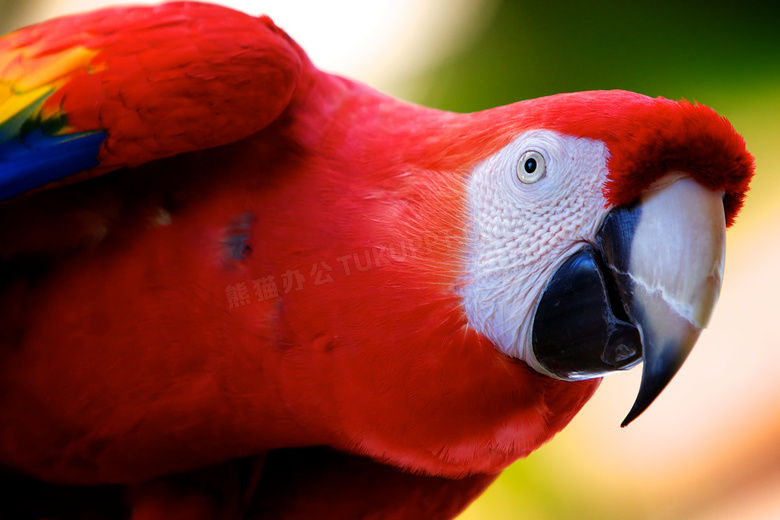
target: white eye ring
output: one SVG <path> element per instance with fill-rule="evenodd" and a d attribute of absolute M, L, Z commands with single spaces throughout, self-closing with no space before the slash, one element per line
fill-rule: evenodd
<path fill-rule="evenodd" d="M 517 176 L 520 181 L 525 184 L 530 184 L 536 182 L 545 176 L 546 172 L 546 162 L 544 157 L 541 153 L 531 150 L 524 153 L 520 158 L 517 164 Z"/>

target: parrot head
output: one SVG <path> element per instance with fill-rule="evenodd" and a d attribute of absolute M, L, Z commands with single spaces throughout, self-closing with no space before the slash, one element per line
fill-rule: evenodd
<path fill-rule="evenodd" d="M 622 425 L 627 425 L 649 406 L 680 368 L 709 319 L 719 294 L 724 264 L 725 232 L 741 205 L 753 170 L 753 158 L 745 151 L 744 142 L 727 121 L 702 105 L 617 91 L 564 94 L 513 105 L 513 138 L 476 166 L 466 185 L 470 217 L 466 274 L 461 290 L 468 321 L 507 355 L 524 360 L 539 373 L 567 382 L 598 377 L 643 363 L 642 379 L 637 399 Z"/>

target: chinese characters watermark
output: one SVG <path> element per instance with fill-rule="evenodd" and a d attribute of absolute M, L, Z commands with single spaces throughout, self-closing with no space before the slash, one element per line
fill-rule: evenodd
<path fill-rule="evenodd" d="M 272 300 L 295 291 L 302 291 L 307 284 L 316 287 L 335 282 L 334 275 L 350 276 L 386 266 L 423 258 L 420 254 L 428 254 L 437 247 L 451 247 L 456 239 L 444 239 L 438 240 L 425 237 L 418 239 L 405 239 L 393 244 L 383 244 L 331 259 L 314 262 L 308 270 L 304 267 L 288 269 L 279 275 L 271 274 L 252 280 L 229 285 L 224 289 L 229 310 L 258 302 Z"/>

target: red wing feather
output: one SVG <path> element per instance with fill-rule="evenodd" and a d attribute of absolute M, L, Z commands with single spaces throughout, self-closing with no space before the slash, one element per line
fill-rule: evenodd
<path fill-rule="evenodd" d="M 13 181 L 2 198 L 87 170 L 74 179 L 83 179 L 125 166 L 135 166 L 157 159 L 234 142 L 263 129 L 287 107 L 298 84 L 306 58 L 294 42 L 267 17 L 255 18 L 223 7 L 193 3 L 173 3 L 158 6 L 108 9 L 86 15 L 61 18 L 12 33 L 0 40 L 0 170 Z M 69 152 L 51 158 L 53 149 Z"/>

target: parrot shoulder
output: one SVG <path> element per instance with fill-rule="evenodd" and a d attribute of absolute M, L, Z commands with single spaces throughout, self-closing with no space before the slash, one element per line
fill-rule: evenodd
<path fill-rule="evenodd" d="M 302 50 L 267 17 L 254 17 L 219 6 L 185 2 L 146 7 L 123 7 L 57 19 L 17 31 L 0 39 L 0 201 L 29 191 L 89 178 L 124 167 L 132 167 L 158 159 L 235 142 L 266 128 L 289 106 L 306 74 L 316 73 Z"/>

